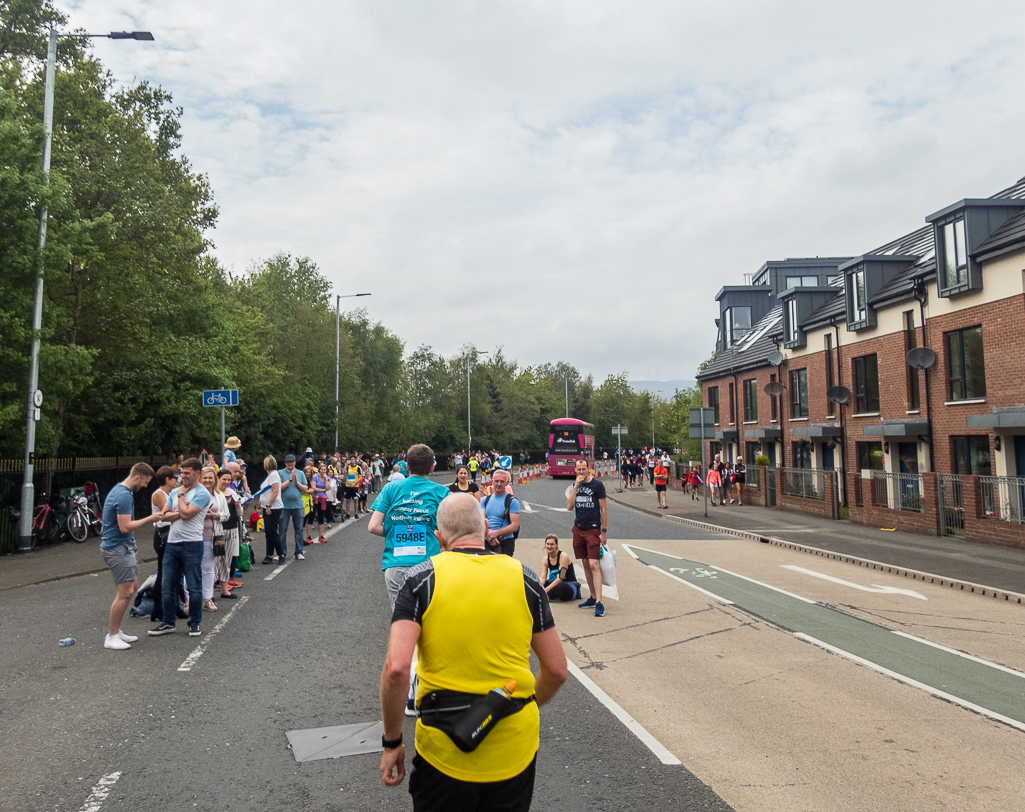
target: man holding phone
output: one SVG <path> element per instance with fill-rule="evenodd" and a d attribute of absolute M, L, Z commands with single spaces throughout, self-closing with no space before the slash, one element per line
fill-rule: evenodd
<path fill-rule="evenodd" d="M 572 530 L 574 555 L 581 560 L 590 595 L 587 600 L 579 604 L 580 609 L 594 607 L 594 616 L 603 617 L 605 610 L 602 600 L 602 585 L 599 561 L 601 546 L 607 542 L 607 523 L 608 515 L 606 490 L 602 482 L 591 475 L 587 460 L 578 459 L 575 466 L 576 480 L 567 498 L 567 510 L 575 512 L 574 526 Z"/>

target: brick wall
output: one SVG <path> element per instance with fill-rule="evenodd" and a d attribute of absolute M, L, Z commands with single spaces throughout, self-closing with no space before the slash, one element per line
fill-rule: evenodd
<path fill-rule="evenodd" d="M 985 517 L 983 496 L 978 477 L 965 475 L 961 477 L 965 525 L 965 540 L 978 543 L 993 544 L 1021 548 L 1025 548 L 1025 525 Z"/>
<path fill-rule="evenodd" d="M 836 473 L 832 471 L 824 472 L 824 500 L 802 498 L 785 494 L 782 489 L 783 477 L 783 471 L 777 467 L 776 473 L 777 491 L 776 497 L 778 508 L 837 520 L 836 501 Z"/>
<path fill-rule="evenodd" d="M 954 472 L 952 445 L 948 438 L 952 435 L 988 435 L 986 429 L 968 429 L 965 422 L 968 415 L 990 413 L 994 407 L 1025 406 L 1025 345 L 1021 340 L 1022 329 L 1025 324 L 1025 297 L 1015 296 L 1000 301 L 977 306 L 928 320 L 928 345 L 937 352 L 937 362 L 930 370 L 930 400 L 933 408 L 934 464 L 939 472 Z M 982 325 L 986 381 L 986 402 L 961 405 L 943 405 L 950 400 L 948 380 L 950 365 L 945 332 Z M 995 460 L 992 435 L 990 437 L 990 457 Z"/>
<path fill-rule="evenodd" d="M 923 509 L 921 513 L 896 510 L 875 506 L 875 486 L 886 487 L 885 481 L 876 482 L 872 479 L 862 479 L 859 472 L 857 476 L 859 483 L 851 482 L 849 513 L 851 521 L 874 527 L 933 535 L 940 535 L 940 525 L 936 474 L 928 472 L 922 474 L 923 500 Z M 857 499 L 853 498 L 856 493 L 860 494 L 860 505 Z"/>

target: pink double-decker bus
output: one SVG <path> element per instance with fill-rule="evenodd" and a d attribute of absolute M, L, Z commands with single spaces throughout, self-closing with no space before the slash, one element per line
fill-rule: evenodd
<path fill-rule="evenodd" d="M 578 459 L 586 460 L 589 466 L 593 464 L 594 456 L 594 426 L 581 420 L 570 418 L 561 418 L 550 421 L 548 464 L 548 474 L 553 477 L 575 477 L 575 464 Z"/>

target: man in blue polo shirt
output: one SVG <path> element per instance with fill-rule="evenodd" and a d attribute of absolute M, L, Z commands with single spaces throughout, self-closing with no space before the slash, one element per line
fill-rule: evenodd
<path fill-rule="evenodd" d="M 303 495 L 311 490 L 303 472 L 296 467 L 296 457 L 290 454 L 285 457 L 285 469 L 279 471 L 281 485 L 280 496 L 283 506 L 279 527 L 282 553 L 287 555 L 287 531 L 290 517 L 292 519 L 294 530 L 294 555 L 296 560 L 304 560 L 303 547 L 303 525 L 305 513 Z"/>

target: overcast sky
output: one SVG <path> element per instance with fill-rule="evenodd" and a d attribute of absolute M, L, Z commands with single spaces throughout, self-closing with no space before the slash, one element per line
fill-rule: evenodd
<path fill-rule="evenodd" d="M 212 237 L 219 262 L 237 273 L 280 251 L 311 257 L 340 293 L 372 292 L 373 298 L 353 300 L 403 339 L 409 353 L 422 343 L 449 357 L 468 340 L 526 365 L 564 360 L 597 380 L 625 370 L 631 379 L 688 379 L 714 346 L 715 293 L 774 258 L 860 254 L 923 225 L 924 216 L 964 197 L 987 197 L 1025 175 L 1025 4 L 1019 2 L 719 2 L 655 1 L 306 0 L 290 3 L 255 0 L 57 0 L 75 26 L 91 31 L 152 30 L 155 43 L 97 40 L 93 51 L 122 80 L 145 79 L 163 86 L 184 109 L 183 150 L 197 171 L 208 174 L 222 216 Z"/>

